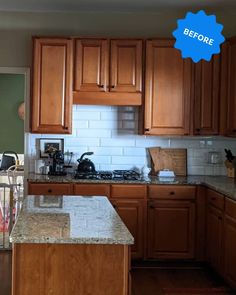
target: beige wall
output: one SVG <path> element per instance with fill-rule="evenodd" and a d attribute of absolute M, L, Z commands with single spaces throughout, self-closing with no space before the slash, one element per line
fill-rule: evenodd
<path fill-rule="evenodd" d="M 172 32 L 176 26 L 176 19 L 184 17 L 187 10 L 181 11 L 162 10 L 158 13 L 90 13 L 15 13 L 0 12 L 0 67 L 26 67 L 30 66 L 31 60 L 31 35 L 72 35 L 89 36 L 150 37 L 171 37 Z M 225 25 L 223 32 L 225 36 L 229 36 L 236 35 L 236 14 L 222 11 L 216 14 L 218 21 Z"/>

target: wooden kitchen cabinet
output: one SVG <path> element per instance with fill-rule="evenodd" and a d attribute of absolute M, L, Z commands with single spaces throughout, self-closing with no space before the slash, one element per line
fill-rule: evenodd
<path fill-rule="evenodd" d="M 110 40 L 106 39 L 75 39 L 75 52 L 74 63 L 75 67 L 74 72 L 74 86 L 73 99 L 75 104 L 90 104 L 125 105 L 141 105 L 142 89 L 142 40 L 130 39 L 114 39 Z"/>
<path fill-rule="evenodd" d="M 224 92 L 222 94 L 222 101 L 221 105 L 224 113 L 223 116 L 224 122 L 220 122 L 223 126 L 223 130 L 221 131 L 222 135 L 232 136 L 236 136 L 236 119 L 235 115 L 236 109 L 236 55 L 236 37 L 234 37 L 229 39 L 223 46 L 222 54 L 223 56 L 223 61 L 222 65 L 223 69 L 225 68 L 224 72 L 222 73 L 223 77 L 222 84 Z"/>
<path fill-rule="evenodd" d="M 145 93 L 144 126 L 144 134 L 149 135 L 188 135 L 190 132 L 190 117 L 191 95 L 192 63 L 190 59 L 183 59 L 179 50 L 178 50 L 173 47 L 175 41 L 169 40 L 164 40 L 148 40 L 146 44 L 146 70 Z"/>
<path fill-rule="evenodd" d="M 110 197 L 110 185 L 108 184 L 94 184 L 88 183 L 90 184 L 74 184 L 74 195 L 78 195 L 95 196 L 105 196 Z"/>
<path fill-rule="evenodd" d="M 131 246 L 131 255 L 132 259 L 144 259 L 144 239 L 146 231 L 146 200 L 134 200 L 112 199 L 112 203 L 114 207 L 124 223 L 127 227 L 134 238 L 134 245 Z"/>
<path fill-rule="evenodd" d="M 114 207 L 134 238 L 134 244 L 131 248 L 131 255 L 132 259 L 144 259 L 145 255 L 146 239 L 146 227 L 147 203 L 146 199 L 147 195 L 147 185 L 123 184 L 111 184 L 111 201 Z"/>
<path fill-rule="evenodd" d="M 207 209 L 206 244 L 206 255 L 208 263 L 219 273 L 222 274 L 222 255 L 223 247 L 222 249 L 223 235 L 223 218 L 224 200 L 224 196 L 212 190 L 207 189 L 207 202 L 208 200 Z"/>
<path fill-rule="evenodd" d="M 203 60 L 195 64 L 195 70 L 194 101 L 193 116 L 194 120 L 193 129 L 193 135 L 219 135 L 219 118 L 220 88 L 220 55 L 214 55 L 209 62 Z"/>
<path fill-rule="evenodd" d="M 193 259 L 195 254 L 195 204 L 193 200 L 149 200 L 148 207 L 148 232 L 147 236 L 148 244 L 148 259 Z"/>
<path fill-rule="evenodd" d="M 72 184 L 68 183 L 67 184 L 63 183 L 35 183 L 29 182 L 28 185 L 28 194 L 35 195 L 72 195 L 73 193 L 73 189 Z"/>
<path fill-rule="evenodd" d="M 225 204 L 225 210 L 224 231 L 224 274 L 226 279 L 233 288 L 236 288 L 236 202 L 232 200 L 226 199 Z"/>
<path fill-rule="evenodd" d="M 66 38 L 34 38 L 33 41 L 34 46 L 33 57 L 33 71 L 32 90 L 31 113 L 31 132 L 36 133 L 56 133 L 67 134 L 71 133 L 72 124 L 71 120 L 72 112 L 72 54 L 73 44 L 72 39 Z"/>

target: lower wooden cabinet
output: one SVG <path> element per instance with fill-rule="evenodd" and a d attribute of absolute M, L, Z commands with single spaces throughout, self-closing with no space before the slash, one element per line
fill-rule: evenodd
<path fill-rule="evenodd" d="M 148 233 L 147 237 L 148 243 L 148 258 L 155 259 L 190 259 L 194 258 L 195 248 L 195 204 L 193 200 L 170 200 L 166 201 L 162 200 L 158 200 L 154 201 L 149 201 L 148 208 Z"/>
<path fill-rule="evenodd" d="M 67 184 L 63 183 L 33 183 L 29 182 L 28 187 L 28 194 L 35 195 L 72 195 L 73 193 L 73 188 L 72 184 L 68 183 Z"/>
<path fill-rule="evenodd" d="M 93 196 L 105 196 L 109 197 L 110 195 L 110 185 L 108 184 L 75 184 L 73 189 L 74 195 L 78 195 Z"/>
<path fill-rule="evenodd" d="M 116 199 L 111 201 L 117 212 L 133 236 L 135 241 L 131 248 L 131 257 L 134 259 L 144 259 L 144 247 L 146 227 L 146 200 L 124 200 Z"/>
<path fill-rule="evenodd" d="M 213 269 L 214 268 L 218 273 L 222 274 L 222 255 L 223 247 L 222 249 L 223 234 L 224 226 L 223 222 L 224 196 L 212 190 L 207 189 L 206 198 L 207 196 L 207 208 L 206 231 L 206 255 L 207 261 Z"/>
<path fill-rule="evenodd" d="M 224 224 L 224 271 L 225 279 L 229 282 L 232 287 L 236 288 L 236 202 L 226 199 L 225 217 Z"/>
<path fill-rule="evenodd" d="M 223 227 L 223 212 L 216 208 L 211 205 L 208 205 L 207 214 L 207 229 L 206 250 L 206 254 L 208 263 L 218 272 L 222 272 L 222 249 Z"/>

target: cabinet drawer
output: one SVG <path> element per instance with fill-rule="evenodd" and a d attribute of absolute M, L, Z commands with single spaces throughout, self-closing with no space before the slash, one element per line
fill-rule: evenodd
<path fill-rule="evenodd" d="M 29 192 L 27 193 L 34 195 L 70 195 L 72 192 L 71 188 L 71 184 L 60 184 L 42 183 L 29 183 Z"/>
<path fill-rule="evenodd" d="M 148 192 L 148 196 L 149 198 L 162 199 L 195 199 L 196 186 L 185 186 L 165 185 L 150 185 L 149 188 Z"/>
<path fill-rule="evenodd" d="M 95 196 L 105 196 L 109 197 L 110 196 L 110 192 L 109 185 L 101 184 L 75 184 L 74 187 L 74 195 L 78 195 Z"/>
<path fill-rule="evenodd" d="M 209 189 L 207 189 L 207 196 L 208 204 L 210 204 L 217 208 L 221 210 L 224 210 L 224 196 L 222 195 L 221 194 Z"/>
<path fill-rule="evenodd" d="M 126 184 L 124 185 L 111 185 L 111 197 L 114 198 L 130 198 L 141 199 L 146 198 L 147 191 L 146 189 L 146 185 L 130 185 Z"/>
<path fill-rule="evenodd" d="M 235 219 L 236 219 L 236 201 L 231 200 L 227 198 L 225 198 L 225 210 L 226 214 Z"/>

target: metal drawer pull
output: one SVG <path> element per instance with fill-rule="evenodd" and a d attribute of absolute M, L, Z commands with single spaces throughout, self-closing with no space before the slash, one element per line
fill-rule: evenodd
<path fill-rule="evenodd" d="M 52 189 L 48 189 L 48 193 L 52 193 Z"/>
<path fill-rule="evenodd" d="M 176 193 L 172 191 L 168 194 L 173 195 Z"/>
<path fill-rule="evenodd" d="M 100 88 L 104 88 L 104 85 L 98 85 L 100 84 L 96 85 Z"/>

